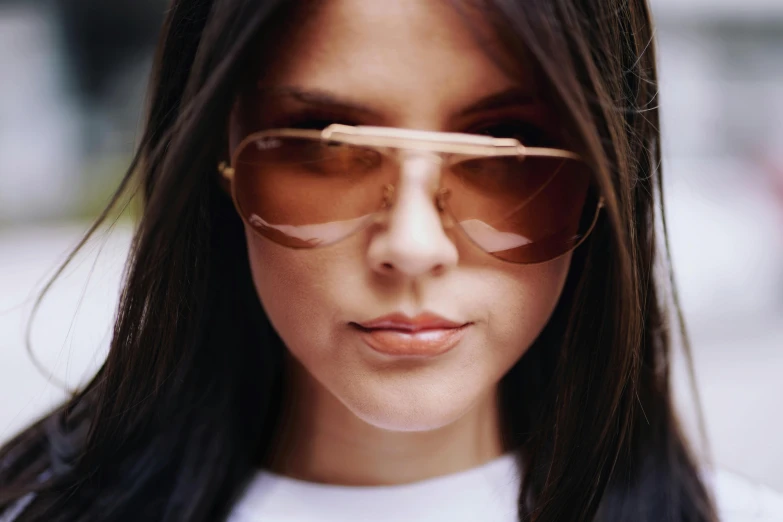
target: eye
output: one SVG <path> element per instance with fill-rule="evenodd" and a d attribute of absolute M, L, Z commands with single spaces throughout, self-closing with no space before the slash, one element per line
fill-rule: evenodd
<path fill-rule="evenodd" d="M 310 120 L 295 121 L 285 126 L 291 128 L 313 130 L 322 130 L 331 125 L 337 123 L 351 125 L 351 123 L 334 119 L 308 119 Z"/>
<path fill-rule="evenodd" d="M 286 145 L 285 150 L 281 149 L 277 152 L 283 157 L 277 163 L 277 167 L 284 166 L 289 175 L 296 175 L 306 177 L 313 176 L 348 179 L 354 179 L 380 169 L 384 159 L 381 154 L 373 149 L 338 143 L 333 144 L 309 140 L 289 140 Z"/>
<path fill-rule="evenodd" d="M 498 138 L 511 138 L 516 139 L 524 145 L 542 147 L 553 145 L 553 141 L 546 131 L 539 126 L 522 120 L 509 120 L 505 121 L 500 121 L 482 125 L 474 128 L 470 133 L 490 136 Z"/>

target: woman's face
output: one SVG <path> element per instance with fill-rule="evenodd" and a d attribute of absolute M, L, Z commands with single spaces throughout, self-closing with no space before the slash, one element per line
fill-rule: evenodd
<path fill-rule="evenodd" d="M 523 355 L 548 321 L 562 290 L 570 262 L 569 254 L 543 264 L 515 265 L 491 257 L 460 234 L 443 226 L 434 198 L 436 168 L 425 175 L 418 168 L 402 169 L 395 202 L 380 223 L 333 245 L 314 249 L 289 249 L 245 229 L 254 284 L 270 320 L 318 393 L 328 394 L 365 422 L 384 429 L 407 431 L 436 429 L 450 424 L 495 392 L 498 381 Z M 500 50 L 478 18 L 465 19 L 447 2 L 411 0 L 377 1 L 333 0 L 322 2 L 284 46 L 284 50 L 259 82 L 259 122 L 265 127 L 324 124 L 332 122 L 454 132 L 511 132 L 521 125 L 552 126 L 548 108 L 536 99 L 533 73 L 510 79 L 487 53 L 488 47 Z M 381 354 L 372 348 L 356 325 L 395 312 L 411 318 L 428 312 L 465 326 L 457 345 L 441 355 L 429 357 L 400 357 Z M 480 103 L 513 90 L 519 96 L 502 96 L 504 103 Z M 242 138 L 236 126 L 232 126 L 232 144 Z"/>

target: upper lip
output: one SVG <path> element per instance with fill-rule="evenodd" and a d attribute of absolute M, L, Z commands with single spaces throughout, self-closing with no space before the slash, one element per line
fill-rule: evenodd
<path fill-rule="evenodd" d="M 395 313 L 387 315 L 368 321 L 354 324 L 364 329 L 390 329 L 413 332 L 424 330 L 458 328 L 469 323 L 460 323 L 448 320 L 433 313 L 426 312 L 411 318 L 401 313 Z"/>

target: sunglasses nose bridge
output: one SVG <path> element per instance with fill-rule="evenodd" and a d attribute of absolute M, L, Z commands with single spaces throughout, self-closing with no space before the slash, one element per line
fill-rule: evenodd
<path fill-rule="evenodd" d="M 410 189 L 418 185 L 431 194 L 435 205 L 439 211 L 444 210 L 446 201 L 448 197 L 448 190 L 441 188 L 441 180 L 447 163 L 444 153 L 426 150 L 396 149 L 394 153 L 398 171 L 395 185 L 388 184 L 383 187 L 383 208 L 391 208 L 401 191 Z"/>

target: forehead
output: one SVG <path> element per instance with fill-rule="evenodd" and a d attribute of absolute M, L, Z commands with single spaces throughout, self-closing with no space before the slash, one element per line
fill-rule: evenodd
<path fill-rule="evenodd" d="M 488 95 L 514 87 L 534 87 L 532 74 L 525 74 L 512 78 L 499 66 L 496 58 L 503 54 L 486 22 L 475 9 L 462 11 L 450 0 L 324 0 L 317 3 L 317 8 L 308 13 L 304 21 L 282 46 L 282 51 L 261 79 L 261 84 L 267 86 L 287 85 L 344 94 L 389 116 L 391 123 L 428 128 L 445 115 Z"/>

